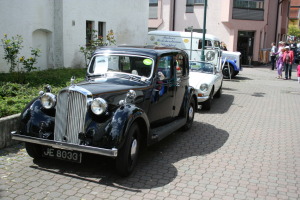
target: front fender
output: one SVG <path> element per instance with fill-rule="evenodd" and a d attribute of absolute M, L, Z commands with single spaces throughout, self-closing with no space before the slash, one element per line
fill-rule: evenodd
<path fill-rule="evenodd" d="M 48 110 L 44 109 L 43 108 L 41 104 L 40 99 L 37 97 L 28 104 L 22 112 L 19 120 L 20 122 L 18 130 L 19 134 L 24 135 L 41 138 L 45 136 L 40 135 L 45 132 L 53 130 L 54 126 L 54 120 L 55 110 L 53 109 Z"/>
<path fill-rule="evenodd" d="M 149 132 L 150 124 L 147 116 L 144 110 L 132 104 L 127 104 L 117 109 L 112 118 L 111 122 L 107 128 L 108 131 L 109 129 L 109 135 L 114 143 L 116 144 L 112 145 L 118 149 L 122 147 L 125 141 L 128 131 L 132 124 L 138 120 L 139 122 L 138 124 L 144 131 L 145 137 L 147 137 Z M 145 125 L 145 127 L 141 127 L 141 124 Z"/>

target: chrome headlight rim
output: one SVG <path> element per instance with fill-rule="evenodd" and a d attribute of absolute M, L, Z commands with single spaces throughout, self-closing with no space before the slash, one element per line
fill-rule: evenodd
<path fill-rule="evenodd" d="M 91 104 L 91 111 L 96 115 L 100 115 L 106 113 L 108 105 L 106 101 L 102 98 L 97 98 L 93 99 L 93 100 Z"/>
<path fill-rule="evenodd" d="M 41 103 L 43 107 L 43 108 L 47 109 L 51 109 L 55 107 L 56 103 L 56 96 L 54 94 L 47 92 L 48 93 L 44 93 L 40 98 Z"/>
<path fill-rule="evenodd" d="M 204 83 L 205 84 L 201 84 L 199 88 L 200 91 L 204 93 L 207 92 L 209 87 L 208 84 Z"/>

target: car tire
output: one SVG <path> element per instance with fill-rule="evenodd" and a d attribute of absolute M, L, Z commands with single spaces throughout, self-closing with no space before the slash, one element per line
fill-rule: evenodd
<path fill-rule="evenodd" d="M 195 110 L 195 102 L 194 98 L 191 98 L 187 112 L 187 120 L 186 124 L 182 127 L 182 130 L 185 131 L 189 130 L 192 126 L 194 120 Z"/>
<path fill-rule="evenodd" d="M 219 89 L 216 93 L 215 96 L 216 98 L 220 98 L 222 94 L 222 83 Z"/>
<path fill-rule="evenodd" d="M 202 108 L 204 110 L 210 110 L 211 108 L 212 101 L 213 97 L 213 89 L 210 94 L 208 99 L 204 102 L 203 101 Z"/>
<path fill-rule="evenodd" d="M 137 163 L 138 155 L 141 141 L 140 130 L 137 124 L 135 123 L 133 124 L 132 124 L 129 130 L 127 135 L 126 140 L 122 148 L 118 151 L 118 155 L 116 159 L 116 169 L 119 175 L 123 177 L 129 176 L 133 171 Z"/>
<path fill-rule="evenodd" d="M 40 145 L 29 143 L 25 143 L 25 147 L 27 152 L 29 156 L 35 159 L 41 159 L 42 157 L 42 147 Z"/>
<path fill-rule="evenodd" d="M 227 64 L 223 67 L 222 71 L 223 77 L 227 79 L 231 77 L 232 79 L 234 77 L 234 73 L 235 73 L 232 65 L 229 64 L 228 66 Z M 229 72 L 230 69 L 230 74 Z"/>

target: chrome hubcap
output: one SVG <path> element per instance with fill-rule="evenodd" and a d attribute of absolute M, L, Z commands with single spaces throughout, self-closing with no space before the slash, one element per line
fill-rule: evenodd
<path fill-rule="evenodd" d="M 131 147 L 131 153 L 130 151 L 131 155 L 131 159 L 133 160 L 135 158 L 137 149 L 137 141 L 135 138 L 132 142 Z"/>
<path fill-rule="evenodd" d="M 194 111 L 192 110 L 194 110 L 192 106 L 190 106 L 189 111 L 189 119 L 192 119 L 193 117 L 193 115 Z"/>

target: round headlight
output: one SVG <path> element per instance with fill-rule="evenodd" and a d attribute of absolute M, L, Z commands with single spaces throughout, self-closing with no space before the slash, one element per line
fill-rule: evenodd
<path fill-rule="evenodd" d="M 107 103 L 104 99 L 100 98 L 95 98 L 97 99 L 94 99 L 91 105 L 91 109 L 94 114 L 99 115 L 100 115 L 106 112 L 107 108 Z"/>
<path fill-rule="evenodd" d="M 40 99 L 43 107 L 47 109 L 50 109 L 54 107 L 56 103 L 56 96 L 54 94 L 50 93 L 46 93 L 42 95 Z"/>
<path fill-rule="evenodd" d="M 202 84 L 200 85 L 200 89 L 202 92 L 206 92 L 208 89 L 208 84 Z"/>

